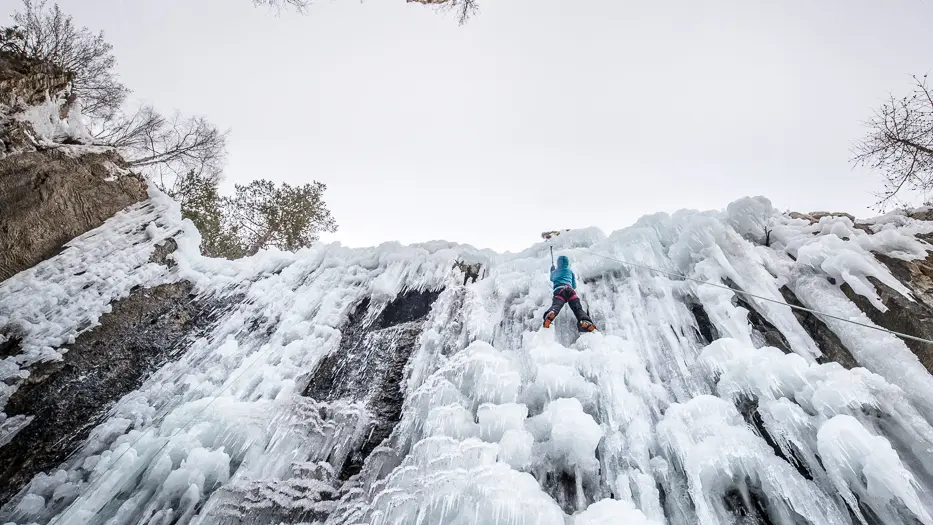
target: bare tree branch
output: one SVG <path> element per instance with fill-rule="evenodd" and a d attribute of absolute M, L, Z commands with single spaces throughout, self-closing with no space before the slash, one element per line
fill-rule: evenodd
<path fill-rule="evenodd" d="M 407 4 L 413 2 L 428 5 L 432 5 L 436 6 L 440 9 L 447 10 L 451 10 L 457 13 L 459 24 L 463 25 L 474 15 L 478 13 L 479 9 L 477 0 L 406 0 Z"/>
<path fill-rule="evenodd" d="M 276 10 L 280 10 L 284 7 L 291 7 L 301 12 L 305 12 L 307 8 L 310 4 L 312 0 L 253 0 L 254 5 L 259 6 L 268 6 Z"/>
<path fill-rule="evenodd" d="M 218 177 L 226 160 L 226 139 L 229 132 L 222 132 L 202 117 L 184 118 L 177 113 L 168 119 L 148 105 L 144 105 L 132 114 L 119 113 L 92 124 L 91 129 L 96 144 L 116 147 L 131 166 L 140 169 L 164 191 L 171 194 L 171 186 L 184 174 L 191 172 L 204 177 Z"/>
<path fill-rule="evenodd" d="M 877 195 L 880 201 L 875 205 L 883 210 L 896 200 L 896 196 L 904 190 L 925 193 L 933 190 L 933 93 L 925 75 L 921 77 L 914 76 L 914 89 L 908 96 L 898 99 L 891 95 L 889 99 L 867 124 L 870 128 L 869 134 L 855 145 L 854 163 L 879 171 L 884 178 L 884 190 Z"/>
<path fill-rule="evenodd" d="M 103 33 L 94 34 L 86 27 L 77 28 L 70 15 L 63 13 L 57 4 L 47 9 L 47 0 L 23 0 L 23 11 L 14 13 L 12 18 L 16 26 L 3 28 L 0 38 L 0 46 L 3 50 L 34 60 L 50 64 L 73 75 L 71 94 L 81 103 L 83 112 L 88 116 L 106 118 L 118 111 L 129 92 L 117 79 L 114 70 L 116 62 L 111 45 L 105 41 Z"/>
<path fill-rule="evenodd" d="M 479 9 L 477 0 L 406 0 L 407 4 L 413 2 L 428 5 L 432 5 L 444 10 L 451 10 L 456 12 L 460 26 L 464 24 L 473 16 L 478 13 Z M 253 0 L 253 4 L 257 6 L 267 6 L 278 11 L 286 7 L 291 7 L 301 12 L 305 12 L 312 2 L 312 0 Z"/>

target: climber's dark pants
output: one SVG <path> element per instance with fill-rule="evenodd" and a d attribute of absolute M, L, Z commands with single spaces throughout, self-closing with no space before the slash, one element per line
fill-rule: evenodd
<path fill-rule="evenodd" d="M 588 321 L 592 323 L 592 319 L 587 314 L 582 307 L 580 298 L 572 287 L 568 286 L 563 286 L 555 290 L 551 308 L 547 312 L 554 312 L 555 316 L 557 315 L 566 303 L 569 303 L 570 307 L 578 321 L 578 323 L 584 321 Z"/>

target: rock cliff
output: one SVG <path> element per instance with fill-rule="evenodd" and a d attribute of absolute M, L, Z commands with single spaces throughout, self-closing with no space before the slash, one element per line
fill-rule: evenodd
<path fill-rule="evenodd" d="M 43 141 L 24 114 L 31 111 L 42 116 L 36 108 L 52 98 L 63 96 L 71 76 L 39 64 L 26 63 L 0 52 L 0 282 L 56 254 L 66 242 L 100 225 L 118 211 L 146 198 L 146 183 L 142 178 L 130 172 L 119 155 L 109 149 Z M 53 116 L 67 119 L 67 114 Z M 68 111 L 64 104 L 60 110 Z"/>

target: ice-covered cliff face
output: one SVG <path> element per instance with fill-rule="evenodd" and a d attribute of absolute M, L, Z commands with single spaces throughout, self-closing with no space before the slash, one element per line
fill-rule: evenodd
<path fill-rule="evenodd" d="M 36 62 L 0 49 L 0 282 L 58 253 L 62 245 L 75 237 L 101 225 L 119 210 L 146 199 L 146 183 L 143 177 L 130 172 L 126 163 L 113 148 L 88 145 L 93 142 L 86 127 L 88 121 L 81 113 L 80 104 L 66 94 L 73 76 L 48 63 Z"/>
<path fill-rule="evenodd" d="M 931 349 L 879 331 L 794 311 L 783 305 L 620 264 L 617 259 L 730 286 L 867 324 L 889 320 L 891 301 L 902 301 L 922 317 L 932 306 L 923 286 L 899 281 L 889 268 L 926 259 L 933 225 L 898 212 L 858 226 L 846 217 L 792 218 L 773 213 L 764 199 L 744 199 L 721 211 L 653 215 L 607 237 L 597 230 L 570 231 L 553 240 L 556 253 L 569 256 L 600 333 L 578 335 L 567 310 L 550 331 L 539 328 L 550 299 L 548 246 L 542 242 L 518 254 L 496 254 L 448 243 L 354 249 L 325 244 L 296 254 L 270 253 L 231 263 L 197 256 L 197 235 L 172 203 L 157 195 L 74 241 L 62 254 L 0 284 L 0 344 L 10 356 L 0 363 L 0 407 L 20 394 L 43 365 L 69 359 L 68 348 L 82 348 L 115 301 L 147 288 L 191 282 L 190 302 L 209 306 L 211 317 L 176 342 L 149 376 L 82 429 L 87 435 L 58 467 L 39 473 L 0 509 L 0 522 L 56 524 L 537 524 L 933 524 L 933 379 L 926 367 Z M 38 415 L 0 415 L 0 449 L 17 444 L 26 452 Z M 151 257 L 169 237 L 179 245 L 167 266 Z M 78 376 L 59 395 L 86 387 Z M 482 269 L 470 278 L 461 269 L 478 263 Z"/>

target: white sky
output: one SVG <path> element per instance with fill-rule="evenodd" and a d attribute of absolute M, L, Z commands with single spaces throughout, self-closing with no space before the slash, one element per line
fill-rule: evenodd
<path fill-rule="evenodd" d="M 325 238 L 358 247 L 395 239 L 405 243 L 444 239 L 513 252 L 537 241 L 542 230 L 597 226 L 608 233 L 654 211 L 721 208 L 744 195 L 766 195 L 777 207 L 803 211 L 831 209 L 869 216 L 878 176 L 850 167 L 851 143 L 863 134 L 862 123 L 889 92 L 907 93 L 911 75 L 933 70 L 933 2 L 921 0 L 705 0 L 627 1 L 615 0 L 481 0 L 482 13 L 463 28 L 451 17 L 403 0 L 320 0 L 306 16 L 287 12 L 278 18 L 244 0 L 57 0 L 81 24 L 104 30 L 119 60 L 118 70 L 125 84 L 163 110 L 202 115 L 232 132 L 226 184 L 260 178 L 299 184 L 317 179 L 329 185 L 325 197 L 341 229 Z"/>

